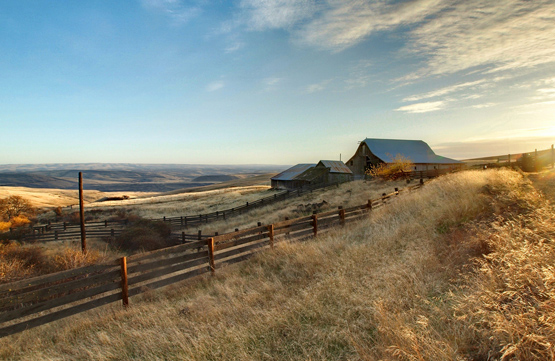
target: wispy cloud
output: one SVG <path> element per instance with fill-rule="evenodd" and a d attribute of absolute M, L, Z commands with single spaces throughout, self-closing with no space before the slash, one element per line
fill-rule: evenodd
<path fill-rule="evenodd" d="M 423 113 L 435 111 L 440 110 L 444 108 L 445 102 L 443 101 L 437 101 L 433 102 L 429 102 L 419 103 L 403 106 L 396 109 L 396 111 L 400 111 L 410 113 Z"/>
<path fill-rule="evenodd" d="M 202 10 L 199 2 L 185 5 L 183 1 L 179 0 L 141 0 L 143 7 L 151 11 L 154 11 L 162 13 L 171 18 L 174 24 L 180 25 L 186 23 L 193 18 L 201 14 Z"/>
<path fill-rule="evenodd" d="M 264 83 L 265 89 L 266 91 L 270 91 L 276 89 L 277 86 L 281 83 L 283 79 L 282 78 L 274 77 L 270 77 L 262 80 L 263 85 Z"/>
<path fill-rule="evenodd" d="M 243 0 L 240 4 L 241 9 L 246 13 L 248 27 L 254 30 L 261 30 L 281 28 L 287 28 L 306 18 L 312 16 L 316 9 L 314 0 Z"/>
<path fill-rule="evenodd" d="M 319 92 L 325 90 L 332 79 L 327 79 L 327 80 L 307 86 L 306 91 L 308 93 L 312 93 Z"/>
<path fill-rule="evenodd" d="M 496 103 L 488 102 L 490 103 L 486 103 L 473 105 L 471 107 L 476 109 L 480 109 L 492 107 L 497 105 L 497 103 Z"/>
<path fill-rule="evenodd" d="M 489 72 L 529 68 L 555 61 L 555 3 L 550 0 L 524 1 L 516 0 L 493 1 L 488 0 L 467 0 L 454 3 L 451 7 L 418 26 L 410 32 L 410 43 L 406 50 L 427 57 L 425 66 L 415 76 L 423 76 L 431 74 L 447 74 L 478 67 Z"/>
<path fill-rule="evenodd" d="M 402 100 L 406 102 L 418 101 L 431 98 L 442 96 L 456 92 L 464 89 L 473 88 L 486 82 L 486 79 L 479 80 L 470 82 L 461 83 L 446 87 L 433 91 L 421 94 L 415 95 L 410 96 Z"/>
<path fill-rule="evenodd" d="M 348 78 L 344 81 L 346 85 L 345 88 L 347 90 L 366 87 L 372 79 L 371 70 L 372 64 L 368 61 L 364 60 L 358 62 L 350 71 Z"/>
<path fill-rule="evenodd" d="M 235 52 L 239 50 L 245 46 L 245 43 L 240 41 L 236 41 L 231 43 L 225 48 L 225 52 L 227 53 L 231 53 Z"/>
<path fill-rule="evenodd" d="M 448 5 L 448 1 L 436 0 L 417 0 L 400 4 L 392 1 L 332 0 L 328 0 L 320 10 L 318 16 L 304 26 L 297 34 L 298 40 L 303 43 L 334 51 L 340 51 L 364 40 L 367 36 L 376 31 L 393 29 L 401 25 L 418 23 L 427 17 L 440 11 Z"/>
<path fill-rule="evenodd" d="M 222 89 L 225 85 L 226 84 L 222 81 L 215 81 L 210 83 L 206 86 L 206 90 L 210 92 L 216 91 Z"/>

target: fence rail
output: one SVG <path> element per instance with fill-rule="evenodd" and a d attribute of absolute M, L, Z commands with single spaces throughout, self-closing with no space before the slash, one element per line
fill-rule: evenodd
<path fill-rule="evenodd" d="M 126 257 L 103 264 L 74 269 L 0 285 L 0 338 L 107 304 L 122 301 L 123 305 L 127 305 L 131 296 L 162 287 L 209 272 L 213 273 L 223 265 L 240 262 L 263 250 L 274 247 L 274 243 L 285 240 L 297 241 L 316 236 L 334 227 L 345 225 L 363 218 L 373 209 L 384 206 L 387 200 L 400 194 L 397 190 L 392 194 L 384 194 L 381 198 L 370 200 L 365 204 L 345 209 L 341 207 L 335 210 L 238 231 L 211 237 L 166 248 Z M 403 192 L 419 188 L 421 184 L 405 188 Z"/>

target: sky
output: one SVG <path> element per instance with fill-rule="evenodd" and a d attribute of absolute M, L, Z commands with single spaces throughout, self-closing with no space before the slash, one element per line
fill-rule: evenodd
<path fill-rule="evenodd" d="M 4 0 L 0 2 L 0 164 L 44 163 L 92 163 L 267 164 L 315 163 L 322 159 L 347 161 L 355 152 L 360 141 L 366 138 L 423 139 L 440 155 L 460 159 L 547 149 L 555 142 L 555 3 L 551 0 L 518 1 L 514 0 L 372 0 L 240 0 L 236 1 L 210 0 L 92 0 L 88 1 Z"/>

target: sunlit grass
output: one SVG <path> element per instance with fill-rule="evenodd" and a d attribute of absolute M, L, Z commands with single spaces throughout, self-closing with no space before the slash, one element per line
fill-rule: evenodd
<path fill-rule="evenodd" d="M 207 276 L 131 299 L 131 308 L 115 305 L 92 311 L 0 340 L 0 359 L 97 359 L 278 360 L 477 360 L 496 359 L 553 360 L 555 340 L 554 329 L 555 284 L 553 267 L 555 226 L 553 209 L 522 174 L 506 170 L 460 172 L 436 180 L 419 191 L 398 198 L 389 206 L 373 211 L 368 220 L 303 243 L 281 243 L 272 251 L 266 251 L 244 263 L 217 269 L 215 277 Z M 338 189 L 337 197 L 345 202 L 345 190 Z"/>

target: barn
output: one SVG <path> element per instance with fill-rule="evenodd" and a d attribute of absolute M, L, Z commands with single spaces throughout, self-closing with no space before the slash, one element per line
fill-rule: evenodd
<path fill-rule="evenodd" d="M 367 138 L 361 142 L 355 154 L 348 160 L 347 165 L 354 174 L 355 178 L 359 179 L 363 177 L 367 169 L 381 163 L 390 163 L 397 155 L 401 155 L 410 160 L 414 165 L 413 174 L 418 177 L 428 177 L 446 173 L 453 170 L 463 167 L 464 163 L 453 159 L 437 155 L 428 144 L 421 140 L 407 140 Z"/>
<path fill-rule="evenodd" d="M 301 188 L 309 182 L 302 180 L 295 179 L 298 176 L 309 169 L 310 169 L 316 166 L 316 164 L 298 164 L 286 170 L 271 178 L 271 187 L 277 189 L 287 189 L 292 190 Z"/>
<path fill-rule="evenodd" d="M 297 180 L 304 181 L 307 185 L 312 186 L 324 185 L 327 184 L 342 183 L 354 180 L 354 173 L 341 161 L 321 160 L 316 166 L 306 170 L 306 171 L 296 177 Z"/>

